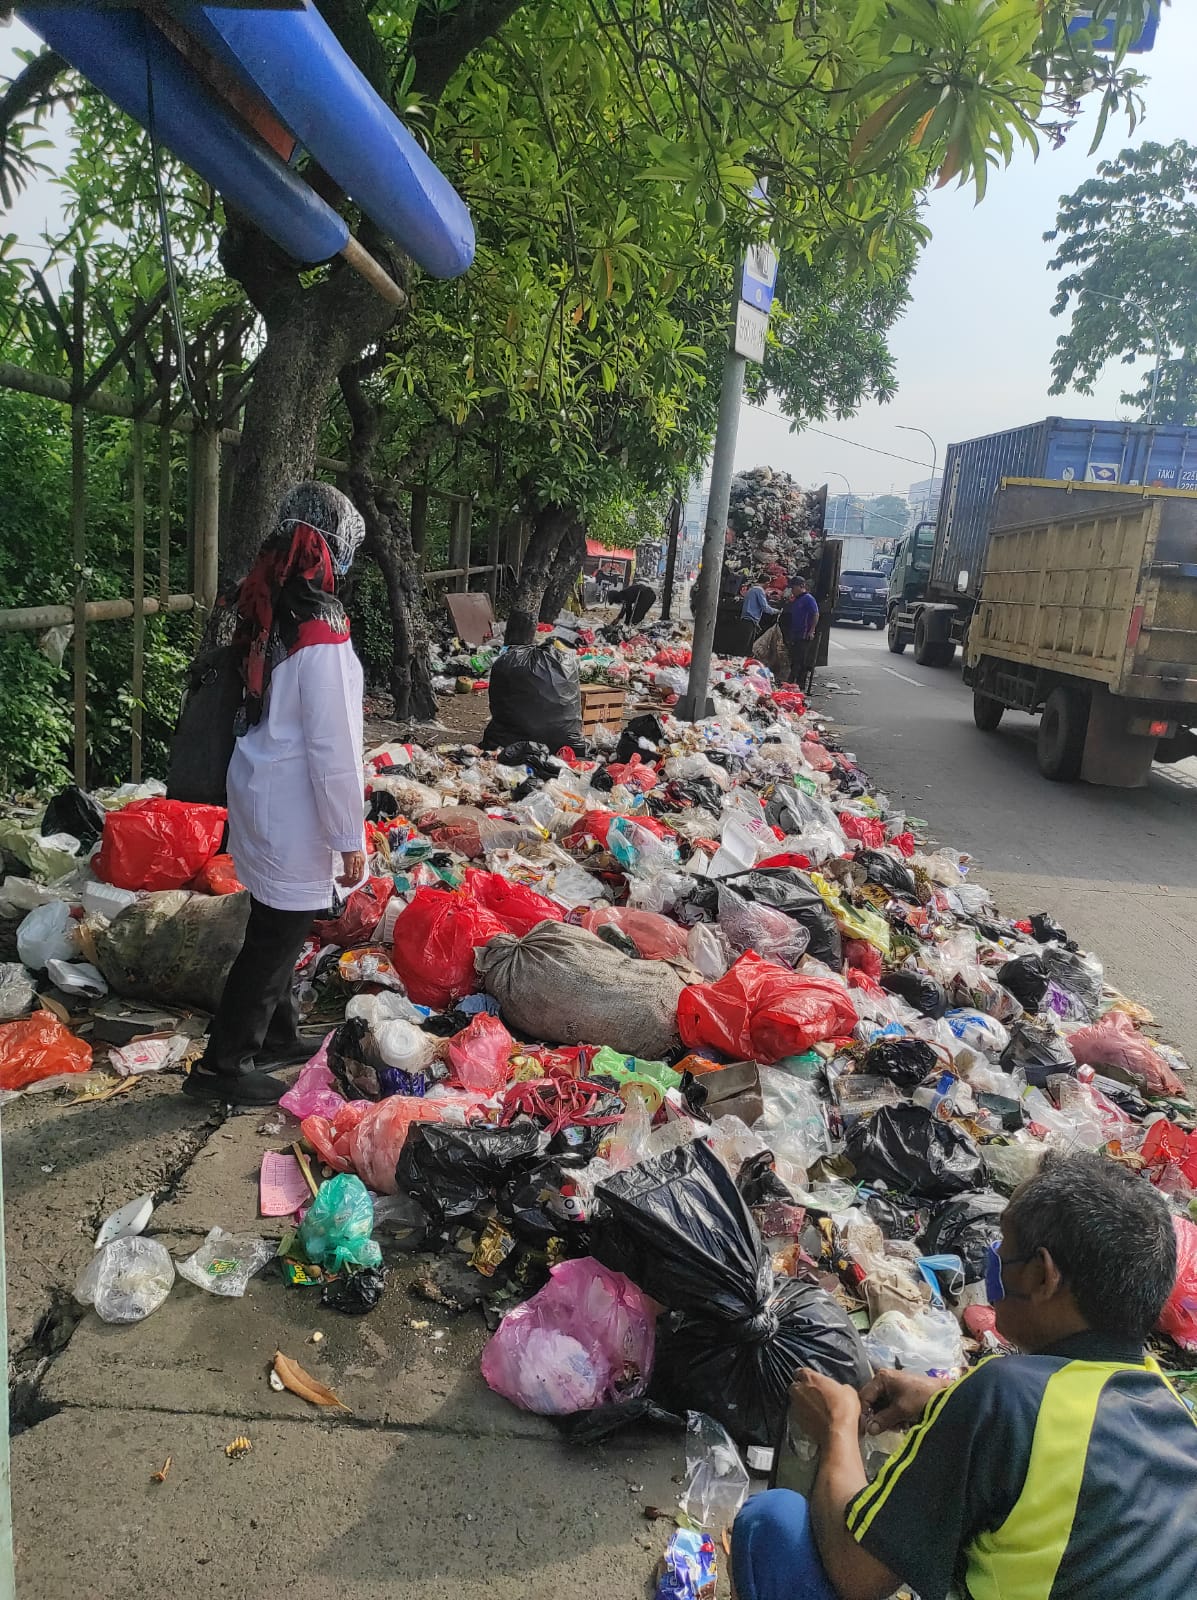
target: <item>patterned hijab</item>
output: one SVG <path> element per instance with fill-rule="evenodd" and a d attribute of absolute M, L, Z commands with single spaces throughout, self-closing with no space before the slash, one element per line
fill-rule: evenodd
<path fill-rule="evenodd" d="M 337 575 L 347 573 L 366 533 L 362 516 L 345 495 L 330 485 L 308 480 L 289 491 L 280 502 L 276 530 L 263 545 L 232 603 L 238 616 L 234 638 L 243 651 L 241 668 L 246 688 L 242 716 L 245 728 L 257 724 L 262 716 L 271 675 L 278 663 L 311 644 L 345 642 L 349 637 L 349 621 L 335 593 Z"/>

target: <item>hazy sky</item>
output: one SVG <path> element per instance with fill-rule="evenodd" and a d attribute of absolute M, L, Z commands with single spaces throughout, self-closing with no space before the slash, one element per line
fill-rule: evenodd
<path fill-rule="evenodd" d="M 1102 148 L 1089 157 L 1095 113 L 1089 110 L 1061 151 L 1044 150 L 1038 160 L 1020 151 L 1010 168 L 992 175 L 985 200 L 977 207 L 971 189 L 933 193 L 925 216 L 934 236 L 921 257 L 907 314 L 890 337 L 897 367 L 898 393 L 889 405 L 868 404 L 849 422 L 831 420 L 818 426 L 856 443 L 847 445 L 812 433 L 794 436 L 784 421 L 744 407 L 735 458 L 738 469 L 764 464 L 789 471 L 802 482 L 829 480 L 833 493 L 843 491 L 842 473 L 855 493 L 901 492 L 928 474 L 918 466 L 872 454 L 858 446 L 868 445 L 930 464 L 930 446 L 918 435 L 897 431 L 898 423 L 924 428 L 936 441 L 940 466 L 948 443 L 1055 415 L 1099 418 L 1120 416 L 1119 394 L 1133 387 L 1134 370 L 1115 361 L 1105 372 L 1093 396 L 1049 396 L 1051 353 L 1067 321 L 1049 315 L 1059 276 L 1046 267 L 1053 251 L 1041 237 L 1055 222 L 1058 198 L 1095 173 L 1098 162 L 1129 144 L 1185 138 L 1197 143 L 1197 7 L 1192 0 L 1176 0 L 1163 14 L 1156 50 L 1135 60 L 1151 79 L 1145 91 L 1147 115 L 1129 139 L 1124 121 L 1110 120 Z"/>
<path fill-rule="evenodd" d="M 790 472 L 805 483 L 829 480 L 833 493 L 843 492 L 845 477 L 854 493 L 905 492 L 911 483 L 926 477 L 932 451 L 920 435 L 900 432 L 897 423 L 923 428 L 934 437 L 941 466 L 947 443 L 1054 415 L 1115 418 L 1122 413 L 1118 397 L 1131 384 L 1132 370 L 1114 362 L 1093 396 L 1048 397 L 1051 351 L 1064 323 L 1049 316 L 1058 276 L 1046 269 L 1052 250 L 1041 237 L 1055 222 L 1057 199 L 1094 173 L 1098 161 L 1128 144 L 1124 123 L 1111 119 L 1101 151 L 1087 155 L 1095 112 L 1089 110 L 1062 151 L 1045 150 L 1037 161 L 1020 149 L 1010 169 L 992 175 L 986 200 L 977 207 L 970 189 L 933 193 L 925 215 L 934 235 L 919 261 L 910 309 L 891 337 L 897 365 L 898 395 L 888 406 L 866 405 L 853 419 L 819 425 L 842 439 L 792 434 L 785 420 L 744 407 L 736 457 L 738 468 L 767 464 Z M 1181 0 L 1164 11 L 1156 50 L 1139 61 L 1151 79 L 1146 91 L 1147 115 L 1132 141 L 1196 138 L 1197 5 Z M 45 182 L 20 198 L 0 226 L 30 241 L 59 217 L 57 193 Z M 16 23 L 0 36 L 0 74 L 14 71 L 13 48 L 38 42 Z M 860 447 L 866 445 L 910 460 L 893 460 Z"/>

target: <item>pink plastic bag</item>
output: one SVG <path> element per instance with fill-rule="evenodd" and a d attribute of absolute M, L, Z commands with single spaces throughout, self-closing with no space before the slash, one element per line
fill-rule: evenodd
<path fill-rule="evenodd" d="M 363 1101 L 344 1102 L 342 1107 L 331 1120 L 326 1116 L 315 1114 L 307 1116 L 300 1125 L 303 1138 L 312 1146 L 320 1160 L 338 1172 L 348 1172 L 354 1170 L 349 1150 L 350 1139 L 357 1125 L 373 1109 L 375 1102 Z"/>
<path fill-rule="evenodd" d="M 332 1120 L 348 1103 L 336 1086 L 336 1080 L 327 1063 L 328 1046 L 332 1036 L 331 1032 L 324 1040 L 313 1057 L 304 1067 L 295 1082 L 279 1102 L 282 1108 L 302 1120 L 312 1116 L 317 1116 Z"/>
<path fill-rule="evenodd" d="M 1150 1094 L 1171 1095 L 1183 1093 L 1183 1086 L 1173 1070 L 1146 1038 L 1137 1031 L 1131 1018 L 1123 1012 L 1109 1012 L 1092 1026 L 1082 1028 L 1069 1036 L 1068 1043 L 1078 1064 L 1121 1069 Z"/>
<path fill-rule="evenodd" d="M 582 926 L 596 934 L 603 925 L 615 926 L 629 938 L 642 958 L 652 960 L 678 960 L 686 957 L 688 932 L 661 914 L 631 907 L 618 907 L 606 905 L 587 912 L 582 919 Z"/>
<path fill-rule="evenodd" d="M 517 1045 L 498 1017 L 482 1012 L 475 1016 L 467 1027 L 452 1038 L 448 1046 L 448 1055 L 453 1081 L 465 1089 L 489 1096 L 506 1084 L 510 1075 L 509 1059 Z"/>
<path fill-rule="evenodd" d="M 1186 1218 L 1174 1216 L 1173 1221 L 1176 1236 L 1177 1254 L 1177 1275 L 1175 1285 L 1160 1317 L 1158 1327 L 1186 1350 L 1197 1351 L 1197 1226 Z"/>
<path fill-rule="evenodd" d="M 591 1409 L 605 1403 L 637 1397 L 645 1393 L 651 1373 L 655 1336 L 655 1314 L 651 1301 L 623 1275 L 609 1270 L 590 1257 L 563 1262 L 552 1269 L 550 1282 L 534 1296 L 508 1313 L 483 1351 L 481 1371 L 487 1385 L 519 1407 L 542 1415 L 563 1415 Z"/>

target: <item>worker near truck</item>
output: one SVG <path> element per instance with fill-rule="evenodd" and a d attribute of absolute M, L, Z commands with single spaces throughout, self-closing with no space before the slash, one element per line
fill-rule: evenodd
<path fill-rule="evenodd" d="M 792 597 L 783 612 L 781 625 L 790 653 L 790 680 L 805 690 L 813 673 L 820 610 L 816 599 L 809 589 L 805 578 L 799 577 L 792 582 Z"/>
<path fill-rule="evenodd" d="M 1169 1600 L 1197 1594 L 1197 1548 L 1192 1535 L 1192 1508 L 1197 1502 L 1197 1422 L 1143 1347 L 1175 1285 L 1176 1247 L 1172 1219 L 1162 1196 L 1140 1176 L 1102 1155 L 1048 1153 L 1036 1174 L 1015 1192 L 1001 1219 L 1001 1241 L 990 1246 L 985 1282 L 999 1334 L 1022 1353 L 988 1358 L 956 1382 L 882 1370 L 860 1392 L 811 1371 L 800 1371 L 791 1391 L 791 1423 L 816 1444 L 819 1458 L 811 1499 L 780 1488 L 748 1500 L 735 1523 L 732 1546 L 733 1583 L 738 1600 L 878 1600 L 907 1585 L 924 1600 L 943 1600 L 950 1592 L 974 1600 Z M 869 1485 L 858 1444 L 863 1418 L 871 1434 L 919 1421 Z"/>
<path fill-rule="evenodd" d="M 764 629 L 770 619 L 779 615 L 779 609 L 770 605 L 765 587 L 768 577 L 763 574 L 748 587 L 741 602 L 742 642 L 742 654 L 749 655 L 756 639 Z"/>

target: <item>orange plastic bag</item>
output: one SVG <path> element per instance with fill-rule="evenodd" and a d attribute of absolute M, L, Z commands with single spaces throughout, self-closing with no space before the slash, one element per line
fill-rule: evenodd
<path fill-rule="evenodd" d="M 186 887 L 219 850 L 228 816 L 225 808 L 156 797 L 138 801 L 106 815 L 101 847 L 93 867 L 99 879 L 128 890 L 143 891 L 175 890 Z"/>
<path fill-rule="evenodd" d="M 204 865 L 193 881 L 191 887 L 200 892 L 205 892 L 215 895 L 225 895 L 243 892 L 244 886 L 237 877 L 235 865 L 231 856 L 227 854 L 216 854 Z"/>
<path fill-rule="evenodd" d="M 684 1043 L 691 1049 L 714 1048 L 736 1059 L 752 1059 L 772 1065 L 787 1056 L 807 1052 L 815 1043 L 849 1034 L 859 1019 L 846 988 L 835 981 L 799 974 L 776 965 L 750 951 L 741 956 L 723 978 L 712 984 L 690 986 L 683 991 L 678 1007 L 679 1032 Z"/>
<path fill-rule="evenodd" d="M 479 986 L 474 967 L 474 951 L 499 933 L 508 932 L 503 922 L 466 890 L 453 891 L 422 887 L 395 923 L 393 964 L 412 1001 L 443 1011 L 455 1001 L 476 991 Z"/>
<path fill-rule="evenodd" d="M 36 1011 L 29 1017 L 0 1026 L 0 1090 L 9 1091 L 21 1089 L 39 1081 L 64 1074 L 87 1072 L 92 1066 L 92 1047 L 73 1034 L 48 1011 Z"/>

